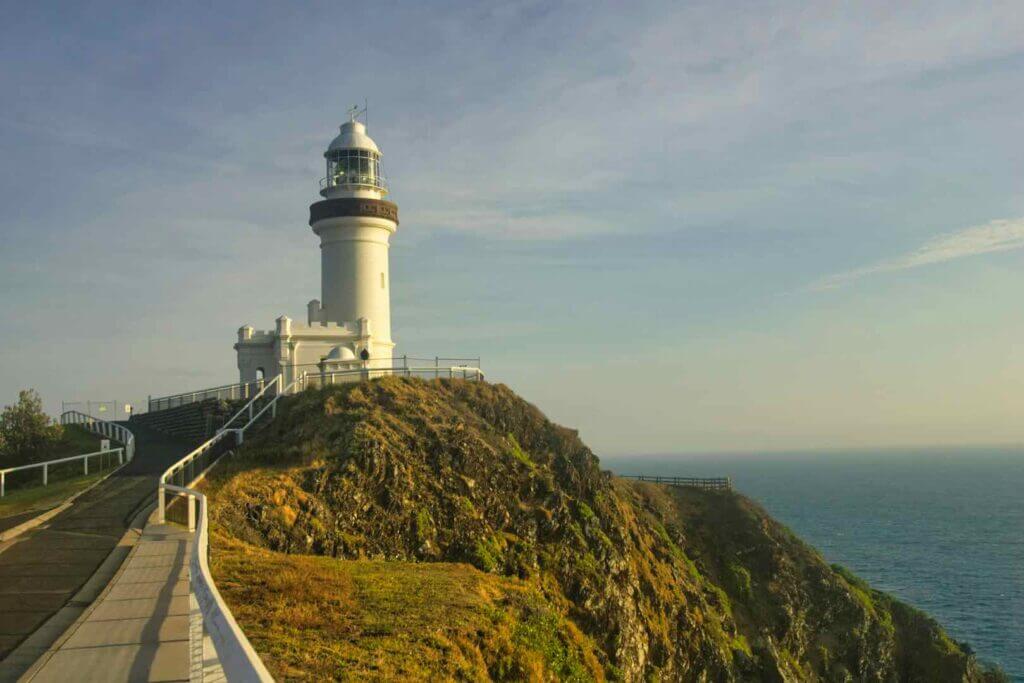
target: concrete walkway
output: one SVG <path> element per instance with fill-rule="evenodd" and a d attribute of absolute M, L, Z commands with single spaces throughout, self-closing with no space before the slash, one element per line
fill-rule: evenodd
<path fill-rule="evenodd" d="M 69 681 L 188 681 L 190 669 L 189 638 L 189 620 L 190 608 L 188 574 L 192 535 L 180 526 L 155 524 L 152 518 L 125 562 L 106 590 L 78 620 L 21 680 L 36 683 L 53 683 Z"/>
<path fill-rule="evenodd" d="M 126 533 L 137 513 L 155 494 L 158 475 L 190 450 L 189 444 L 156 432 L 131 425 L 136 437 L 136 455 L 133 461 L 77 500 L 72 506 L 41 526 L 0 545 L 0 681 L 15 680 L 52 645 L 104 589 L 142 532 L 142 524 L 138 522 L 134 533 Z"/>

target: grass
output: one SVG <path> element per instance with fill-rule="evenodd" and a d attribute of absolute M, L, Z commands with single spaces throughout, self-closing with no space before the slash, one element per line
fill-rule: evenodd
<path fill-rule="evenodd" d="M 509 446 L 508 451 L 518 461 L 526 466 L 530 469 L 534 469 L 536 465 L 527 453 L 522 448 L 515 437 L 511 433 L 506 436 Z"/>
<path fill-rule="evenodd" d="M 603 669 L 594 657 L 592 643 L 546 603 L 531 585 L 519 580 L 482 573 L 467 564 L 342 560 L 322 556 L 277 554 L 214 532 L 210 562 L 218 587 L 255 648 L 278 680 L 432 680 L 603 680 Z"/>
<path fill-rule="evenodd" d="M 105 476 L 105 471 L 52 483 L 45 487 L 39 486 L 9 491 L 0 501 L 0 519 L 36 510 L 44 511 L 58 505 L 69 497 L 83 490 Z"/>

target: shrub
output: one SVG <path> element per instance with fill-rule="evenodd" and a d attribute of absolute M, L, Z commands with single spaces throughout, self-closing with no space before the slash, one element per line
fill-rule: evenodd
<path fill-rule="evenodd" d="M 17 404 L 5 406 L 0 417 L 0 457 L 9 462 L 25 463 L 42 458 L 51 447 L 61 438 L 62 430 L 59 424 L 53 423 L 50 417 L 43 411 L 41 399 L 35 389 L 20 390 Z"/>
<path fill-rule="evenodd" d="M 732 563 L 729 567 L 732 579 L 734 590 L 737 594 L 748 600 L 753 597 L 752 588 L 752 580 L 751 575 L 748 569 L 736 563 Z"/>

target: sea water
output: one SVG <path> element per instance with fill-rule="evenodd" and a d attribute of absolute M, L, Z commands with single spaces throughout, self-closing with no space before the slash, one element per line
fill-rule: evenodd
<path fill-rule="evenodd" d="M 1024 448 L 963 448 L 890 451 L 833 452 L 780 454 L 677 455 L 601 457 L 603 467 L 617 473 L 731 477 L 736 489 L 761 503 L 773 516 L 823 553 L 829 562 L 842 564 L 875 586 L 926 612 L 938 620 L 955 639 L 969 643 L 982 661 L 998 663 L 1014 681 L 1024 681 Z"/>

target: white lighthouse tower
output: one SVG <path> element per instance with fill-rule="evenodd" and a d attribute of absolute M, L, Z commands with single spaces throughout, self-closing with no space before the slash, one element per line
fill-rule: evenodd
<path fill-rule="evenodd" d="M 314 313 L 317 321 L 340 323 L 365 319 L 371 323 L 373 336 L 372 358 L 390 357 L 393 346 L 391 338 L 388 254 L 390 238 L 398 226 L 397 205 L 384 200 L 388 190 L 381 168 L 379 148 L 366 133 L 366 127 L 353 117 L 341 126 L 340 133 L 331 143 L 325 153 L 327 174 L 321 181 L 321 194 L 325 199 L 311 205 L 310 226 L 320 238 L 321 253 L 322 307 Z"/>
<path fill-rule="evenodd" d="M 398 226 L 398 208 L 385 198 L 389 190 L 381 168 L 381 154 L 354 108 L 325 152 L 326 174 L 320 181 L 321 200 L 311 204 L 309 224 L 321 243 L 321 299 L 309 301 L 305 326 L 285 316 L 278 317 L 274 330 L 258 331 L 247 325 L 239 328 L 236 348 L 241 382 L 282 374 L 287 383 L 307 372 L 390 367 L 395 345 L 391 337 L 390 303 L 389 243 Z"/>

